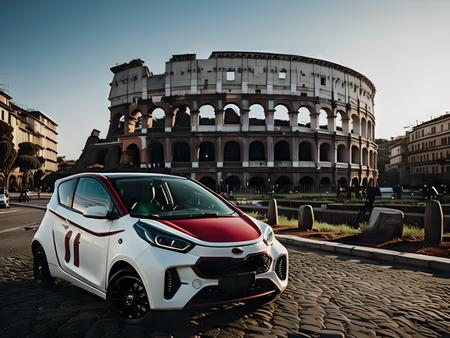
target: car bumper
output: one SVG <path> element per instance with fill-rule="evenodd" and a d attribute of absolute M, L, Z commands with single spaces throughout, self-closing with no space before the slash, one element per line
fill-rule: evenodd
<path fill-rule="evenodd" d="M 153 247 L 149 247 L 137 257 L 136 262 L 139 267 L 141 277 L 146 287 L 152 310 L 174 310 L 197 306 L 209 306 L 237 301 L 242 301 L 266 296 L 286 290 L 288 282 L 288 252 L 276 239 L 269 247 L 262 241 L 258 243 L 241 247 L 245 251 L 240 254 L 233 254 L 231 250 L 235 247 L 208 247 L 196 245 L 189 253 L 180 253 Z M 222 276 L 214 272 L 212 277 L 198 270 L 198 263 L 203 260 L 227 260 L 233 259 L 242 263 L 240 267 L 248 270 L 246 264 L 248 258 L 261 255 L 268 256 L 271 260 L 266 262 L 267 271 L 256 273 L 255 278 L 255 283 L 249 288 L 234 290 L 225 293 L 218 284 Z M 281 261 L 280 257 L 285 257 L 285 278 L 280 278 L 276 268 L 280 266 Z M 167 292 L 169 283 L 173 284 L 171 292 Z M 169 270 L 171 275 L 167 276 Z"/>

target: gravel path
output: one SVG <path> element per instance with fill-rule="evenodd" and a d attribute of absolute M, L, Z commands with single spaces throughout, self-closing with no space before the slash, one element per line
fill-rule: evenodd
<path fill-rule="evenodd" d="M 33 286 L 31 270 L 32 262 L 30 256 L 0 258 L 0 337 L 168 337 L 274 337 L 379 337 L 450 337 L 450 276 L 415 271 L 399 266 L 393 267 L 377 264 L 372 261 L 361 261 L 342 256 L 332 256 L 314 252 L 290 250 L 290 283 L 287 291 L 269 303 L 236 304 L 198 313 L 191 313 L 183 311 L 156 313 L 154 317 L 136 325 L 127 325 L 116 320 L 110 313 L 102 300 L 67 283 L 59 282 L 54 289 L 47 290 Z"/>

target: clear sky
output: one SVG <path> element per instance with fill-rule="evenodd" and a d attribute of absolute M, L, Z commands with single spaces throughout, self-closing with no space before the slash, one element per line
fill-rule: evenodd
<path fill-rule="evenodd" d="M 201 58 L 207 58 L 212 50 L 263 51 L 304 55 L 333 61 L 357 70 L 370 78 L 377 88 L 375 101 L 376 137 L 387 138 L 405 133 L 404 127 L 443 114 L 450 109 L 450 1 L 350 0 L 298 1 L 293 0 L 159 1 L 68 0 L 48 1 L 29 1 L 19 0 L 2 2 L 0 25 L 0 88 L 7 90 L 17 103 L 43 111 L 59 124 L 59 153 L 69 159 L 77 159 L 92 128 L 100 129 L 105 137 L 109 119 L 108 104 L 109 83 L 112 79 L 111 66 L 137 58 L 142 58 L 154 73 L 164 72 L 164 64 L 173 54 L 194 53 Z"/>

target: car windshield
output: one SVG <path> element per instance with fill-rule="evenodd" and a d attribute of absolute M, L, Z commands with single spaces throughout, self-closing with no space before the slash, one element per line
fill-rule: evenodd
<path fill-rule="evenodd" d="M 135 217 L 150 218 L 175 219 L 209 217 L 226 217 L 237 216 L 237 213 L 217 197 L 196 183 L 186 179 L 173 177 L 157 177 L 123 177 L 110 179 L 112 182 L 131 216 Z"/>

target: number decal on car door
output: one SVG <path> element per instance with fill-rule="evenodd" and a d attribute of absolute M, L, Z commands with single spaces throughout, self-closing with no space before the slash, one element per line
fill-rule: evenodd
<path fill-rule="evenodd" d="M 82 234 L 78 233 L 75 238 L 74 243 L 74 265 L 79 268 L 79 248 L 81 235 Z M 70 239 L 73 233 L 72 231 L 68 231 L 65 237 L 65 261 L 68 263 L 70 260 Z"/>

